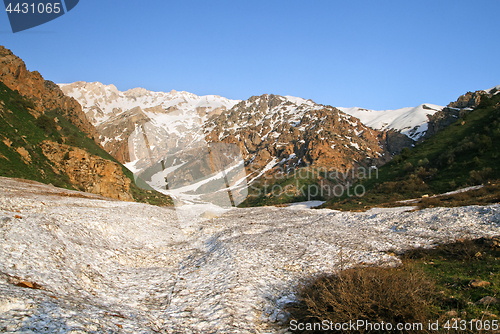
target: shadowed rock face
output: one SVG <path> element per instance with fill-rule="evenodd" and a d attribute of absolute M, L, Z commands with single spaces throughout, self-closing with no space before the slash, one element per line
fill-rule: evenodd
<path fill-rule="evenodd" d="M 97 132 L 93 125 L 89 122 L 79 103 L 74 99 L 65 95 L 59 87 L 53 82 L 46 80 L 36 71 L 32 72 L 28 71 L 24 62 L 9 50 L 0 45 L 0 81 L 4 82 L 10 89 L 16 90 L 23 96 L 32 100 L 35 104 L 35 108 L 32 112 L 36 118 L 46 110 L 56 110 L 82 131 L 92 138 L 97 139 Z"/>
<path fill-rule="evenodd" d="M 129 152 L 128 139 L 132 132 L 135 130 L 136 126 L 140 126 L 150 121 L 150 118 L 145 115 L 140 107 L 135 107 L 107 120 L 96 127 L 101 139 L 106 138 L 111 138 L 110 140 L 102 142 L 105 150 L 122 163 L 130 162 L 130 156 Z"/>
<path fill-rule="evenodd" d="M 390 131 L 385 132 L 385 137 L 388 151 L 389 151 L 391 155 L 399 154 L 403 148 L 408 147 L 412 147 L 415 143 L 416 142 L 407 136 L 398 132 L 392 130 L 388 130 Z"/>

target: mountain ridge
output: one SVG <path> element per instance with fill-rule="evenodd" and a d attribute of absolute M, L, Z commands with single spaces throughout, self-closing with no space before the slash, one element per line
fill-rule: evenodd
<path fill-rule="evenodd" d="M 147 200 L 148 194 L 154 197 L 159 194 L 140 189 L 134 182 L 133 175 L 97 143 L 98 139 L 97 130 L 88 120 L 80 105 L 74 98 L 66 96 L 59 87 L 51 81 L 44 79 L 40 73 L 28 71 L 25 62 L 7 49 L 0 46 L 0 175 L 35 180 L 70 189 L 76 189 L 117 199 L 129 201 L 136 200 Z M 171 200 L 163 196 L 164 204 Z"/>
<path fill-rule="evenodd" d="M 500 93 L 489 93 L 480 93 L 480 99 L 475 98 L 476 93 L 466 94 L 470 101 L 460 97 L 456 102 L 451 102 L 449 106 L 460 104 L 464 105 L 477 104 L 474 108 L 468 107 L 461 109 L 453 107 L 444 108 L 443 113 L 449 112 L 449 119 L 443 118 L 436 121 L 436 127 L 441 124 L 443 128 L 432 136 L 419 143 L 411 150 L 406 150 L 381 167 L 376 177 L 360 180 L 360 184 L 366 191 L 363 198 L 341 198 L 333 199 L 326 203 L 325 208 L 362 209 L 377 205 L 400 205 L 411 198 L 411 203 L 421 203 L 418 205 L 439 206 L 449 206 L 491 203 L 499 202 L 498 186 L 500 149 L 495 144 L 500 139 Z M 468 188 L 474 186 L 484 189 L 466 194 L 453 194 L 458 189 Z"/>
<path fill-rule="evenodd" d="M 426 103 L 418 106 L 393 110 L 377 111 L 360 108 L 337 108 L 320 104 L 298 97 L 267 94 L 253 96 L 246 100 L 230 100 L 214 95 L 200 97 L 190 93 L 173 91 L 166 93 L 149 91 L 143 88 L 133 88 L 121 93 L 114 85 L 104 85 L 98 82 L 89 83 L 78 82 L 61 85 L 62 90 L 80 101 L 97 129 L 101 145 L 111 154 L 135 173 L 142 173 L 154 160 L 162 162 L 163 169 L 171 170 L 179 168 L 179 160 L 164 160 L 166 156 L 189 152 L 190 160 L 197 155 L 195 151 L 216 143 L 221 143 L 238 146 L 245 163 L 248 183 L 266 175 L 272 177 L 302 168 L 331 168 L 341 171 L 359 167 L 381 166 L 406 147 L 411 147 L 452 123 L 459 113 L 469 112 L 467 108 L 478 103 L 485 90 L 466 94 L 446 107 Z M 190 167 L 210 174 L 210 167 L 192 163 Z M 149 172 L 150 177 L 160 179 L 168 177 L 162 172 L 155 176 Z M 487 90 L 495 93 L 497 88 Z"/>

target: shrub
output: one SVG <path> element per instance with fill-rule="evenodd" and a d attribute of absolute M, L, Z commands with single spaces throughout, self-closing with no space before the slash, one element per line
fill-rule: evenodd
<path fill-rule="evenodd" d="M 43 130 L 46 134 L 50 134 L 55 130 L 57 125 L 53 119 L 45 115 L 41 115 L 41 116 L 37 118 L 35 122 L 36 126 Z"/>
<path fill-rule="evenodd" d="M 413 174 L 411 174 L 409 179 L 406 180 L 402 182 L 399 182 L 399 186 L 400 188 L 399 192 L 407 192 L 411 193 L 424 191 L 428 189 L 428 185 L 421 179 L 417 176 Z"/>
<path fill-rule="evenodd" d="M 398 163 L 402 161 L 403 159 L 401 155 L 395 155 L 392 160 L 396 163 Z"/>
<path fill-rule="evenodd" d="M 423 179 L 430 175 L 429 174 L 425 167 L 419 167 L 417 168 L 416 168 L 415 172 L 418 177 L 422 179 Z"/>
<path fill-rule="evenodd" d="M 336 275 L 325 275 L 318 278 L 303 287 L 298 296 L 299 302 L 290 307 L 291 318 L 300 323 L 308 323 L 321 322 L 325 320 L 335 323 L 345 323 L 351 321 L 364 320 L 372 323 L 391 322 L 394 326 L 398 323 L 414 323 L 419 322 L 425 325 L 431 316 L 430 306 L 436 295 L 436 290 L 434 285 L 421 271 L 414 268 L 390 268 L 360 267 L 342 271 Z M 357 331 L 341 331 L 345 333 L 353 333 Z M 424 333 L 426 329 L 424 325 Z"/>
<path fill-rule="evenodd" d="M 379 190 L 379 191 L 384 193 L 389 194 L 393 193 L 397 189 L 398 183 L 396 182 L 391 181 L 387 181 L 380 185 Z"/>
<path fill-rule="evenodd" d="M 418 204 L 419 209 L 430 208 L 435 207 L 442 206 L 441 200 L 437 197 L 429 197 L 425 198 L 422 198 L 422 199 Z"/>
<path fill-rule="evenodd" d="M 417 164 L 417 166 L 427 166 L 429 164 L 429 160 L 426 158 L 422 159 L 420 159 Z"/>
<path fill-rule="evenodd" d="M 479 137 L 480 149 L 480 150 L 483 154 L 483 152 L 487 151 L 487 149 L 491 148 L 492 144 L 492 141 L 490 137 L 484 134 Z"/>
<path fill-rule="evenodd" d="M 408 173 L 408 172 L 412 172 L 413 170 L 413 165 L 409 162 L 408 162 L 403 166 L 403 170 Z"/>
<path fill-rule="evenodd" d="M 433 177 L 437 175 L 439 171 L 437 168 L 430 168 L 428 171 L 428 177 L 432 178 Z"/>
<path fill-rule="evenodd" d="M 482 163 L 480 159 L 476 156 L 475 156 L 472 161 L 472 163 L 476 166 L 480 166 Z"/>
<path fill-rule="evenodd" d="M 488 167 L 484 168 L 480 171 L 478 171 L 474 170 L 470 172 L 470 175 L 469 182 L 473 184 L 481 184 L 485 182 L 491 177 L 493 172 L 492 168 Z"/>
<path fill-rule="evenodd" d="M 450 151 L 448 151 L 440 155 L 439 160 L 441 164 L 441 165 L 448 166 L 453 164 L 455 157 L 454 153 Z"/>
<path fill-rule="evenodd" d="M 411 154 L 411 150 L 408 148 L 406 147 L 401 150 L 401 155 L 403 159 L 407 159 L 410 155 Z"/>

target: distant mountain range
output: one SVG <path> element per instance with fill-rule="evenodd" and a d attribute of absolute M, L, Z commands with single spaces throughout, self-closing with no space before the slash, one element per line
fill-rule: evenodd
<path fill-rule="evenodd" d="M 416 107 L 400 108 L 402 109 L 377 111 L 354 107 L 352 108 L 338 108 L 348 114 L 358 118 L 366 125 L 372 128 L 380 130 L 393 130 L 398 131 L 415 141 L 418 141 L 426 132 L 428 128 L 429 117 L 442 110 L 445 107 L 432 104 L 422 104 Z"/>
<path fill-rule="evenodd" d="M 297 97 L 273 95 L 253 96 L 246 100 L 232 100 L 215 95 L 199 96 L 186 92 L 153 92 L 139 87 L 122 93 L 115 86 L 82 82 L 58 85 L 46 80 L 37 72 L 28 71 L 23 61 L 2 46 L 0 50 L 0 80 L 6 86 L 2 102 L 2 124 L 4 134 L 0 148 L 0 158 L 5 160 L 1 171 L 2 175 L 24 177 L 95 192 L 129 199 L 134 198 L 133 190 L 138 176 L 155 189 L 171 195 L 175 188 L 194 201 L 212 192 L 234 192 L 229 196 L 233 205 L 246 194 L 248 186 L 264 197 L 269 197 L 269 187 L 302 170 L 318 169 L 339 171 L 345 175 L 343 180 L 314 176 L 303 182 L 321 187 L 354 180 L 346 171 L 358 168 L 372 169 L 382 166 L 405 147 L 412 147 L 442 130 L 478 106 L 483 96 L 492 97 L 500 92 L 500 86 L 485 90 L 467 93 L 445 107 L 426 103 L 413 108 L 379 111 L 357 108 L 337 108 Z M 109 190 L 118 170 L 108 175 L 104 187 L 103 171 L 95 170 L 97 157 L 122 163 L 136 176 L 130 185 L 131 174 L 119 176 L 121 185 L 119 190 Z M 300 183 L 291 189 L 291 201 L 300 200 Z M 80 174 L 90 167 L 91 174 Z M 58 182 L 57 175 L 65 175 Z M 24 164 L 29 172 L 23 171 Z"/>
<path fill-rule="evenodd" d="M 447 107 L 426 103 L 415 107 L 378 111 L 360 108 L 337 108 L 323 105 L 299 97 L 270 95 L 254 96 L 245 101 L 233 100 L 214 95 L 199 96 L 186 92 L 153 92 L 139 87 L 122 93 L 113 85 L 104 85 L 98 82 L 76 82 L 71 84 L 60 84 L 62 91 L 78 101 L 89 119 L 96 128 L 100 144 L 112 155 L 134 172 L 139 174 L 165 157 L 189 151 L 193 152 L 202 145 L 219 142 L 238 146 L 247 171 L 246 183 L 252 183 L 264 175 L 273 176 L 306 167 L 331 168 L 344 171 L 356 167 L 377 167 L 384 164 L 405 147 L 411 147 L 455 121 L 459 114 L 473 109 L 478 103 L 482 94 L 498 94 L 498 87 L 464 95 Z M 162 171 L 155 171 L 161 179 L 168 176 L 165 170 L 170 171 L 186 164 L 185 159 L 164 161 Z M 210 167 L 199 165 L 195 168 L 194 163 L 189 166 L 210 175 Z M 236 184 L 242 180 L 233 180 Z"/>
<path fill-rule="evenodd" d="M 400 150 L 393 142 L 402 141 L 406 147 L 412 143 L 406 136 L 394 132 L 380 131 L 367 127 L 358 119 L 334 107 L 321 105 L 309 100 L 288 96 L 268 95 L 256 96 L 244 101 L 236 101 L 217 96 L 198 96 L 185 92 L 153 92 L 138 88 L 124 92 L 118 91 L 114 86 L 97 83 L 77 83 L 60 85 L 64 93 L 79 100 L 90 121 L 96 126 L 101 146 L 138 175 L 162 159 L 162 170 L 155 172 L 161 180 L 167 176 L 163 170 L 173 170 L 182 165 L 186 169 L 199 171 L 207 177 L 214 172 L 203 161 L 199 154 L 202 146 L 212 143 L 230 144 L 238 148 L 246 168 L 246 184 L 257 180 L 264 175 L 274 175 L 308 166 L 346 170 L 356 166 L 368 167 L 381 165 L 390 160 L 391 155 Z M 188 158 L 179 156 L 188 152 L 193 163 L 186 165 Z M 152 184 L 154 176 L 149 174 L 147 181 Z M 180 159 L 165 159 L 176 154 Z M 233 179 L 232 183 L 239 184 L 241 179 Z"/>

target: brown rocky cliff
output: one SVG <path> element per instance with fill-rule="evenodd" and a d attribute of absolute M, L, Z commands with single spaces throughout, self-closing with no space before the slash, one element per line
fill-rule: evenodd
<path fill-rule="evenodd" d="M 74 99 L 65 95 L 59 87 L 53 82 L 46 80 L 36 71 L 28 71 L 24 62 L 9 50 L 0 45 L 0 80 L 12 90 L 16 90 L 23 96 L 32 100 L 35 104 L 36 108 L 32 113 L 37 117 L 46 111 L 56 110 L 91 138 L 97 139 L 97 132 L 93 125 L 89 122 L 79 103 Z"/>
<path fill-rule="evenodd" d="M 45 141 L 40 145 L 45 156 L 54 164 L 56 173 L 63 173 L 68 175 L 72 184 L 81 190 L 92 193 L 121 200 L 133 201 L 133 197 L 130 193 L 130 186 L 131 180 L 124 175 L 120 165 L 114 162 L 92 155 L 84 150 L 66 145 L 49 141 Z"/>
<path fill-rule="evenodd" d="M 98 131 L 104 144 L 103 145 L 105 150 L 119 161 L 125 163 L 130 161 L 130 155 L 129 151 L 128 140 L 132 132 L 135 130 L 136 126 L 140 126 L 151 120 L 142 111 L 141 107 L 136 107 L 111 118 L 107 121 L 100 124 L 97 128 Z M 112 138 L 105 142 L 104 138 Z"/>
<path fill-rule="evenodd" d="M 486 94 L 485 93 L 484 91 L 477 91 L 475 92 L 468 92 L 465 94 L 460 96 L 455 102 L 451 102 L 447 107 L 452 108 L 460 108 L 458 109 L 467 108 L 476 108 L 479 104 L 481 100 L 481 96 Z"/>
<path fill-rule="evenodd" d="M 324 167 L 336 169 L 342 171 L 362 163 L 368 166 L 384 164 L 391 157 L 386 147 L 386 138 L 382 138 L 382 132 L 367 128 L 357 119 L 347 115 L 332 107 L 322 106 L 306 102 L 299 106 L 283 97 L 275 95 L 264 95 L 252 97 L 246 101 L 241 102 L 230 110 L 210 120 L 207 127 L 206 138 L 208 142 L 221 142 L 238 145 L 241 149 L 242 156 L 247 163 L 247 171 L 254 172 L 263 168 L 275 157 L 285 171 L 307 166 Z M 274 169 L 267 172 L 274 173 Z M 236 124 L 236 130 L 232 129 Z M 290 120 L 295 117 L 294 121 Z"/>
<path fill-rule="evenodd" d="M 493 96 L 481 90 L 474 92 L 468 92 L 465 94 L 460 96 L 456 101 L 449 103 L 447 107 L 443 108 L 441 111 L 429 116 L 428 127 L 426 134 L 419 139 L 419 143 L 427 139 L 443 129 L 449 126 L 466 114 L 470 113 L 474 109 L 480 104 L 482 95 L 490 97 Z"/>

